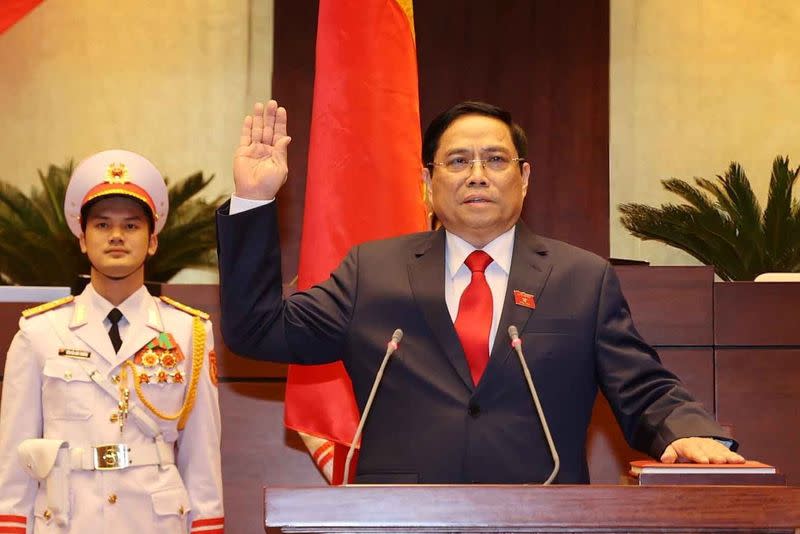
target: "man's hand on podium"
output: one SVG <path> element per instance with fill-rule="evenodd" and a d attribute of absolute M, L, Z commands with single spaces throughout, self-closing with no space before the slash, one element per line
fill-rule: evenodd
<path fill-rule="evenodd" d="M 674 441 L 667 447 L 661 456 L 660 461 L 664 463 L 675 463 L 676 461 L 685 462 L 707 464 L 740 463 L 744 463 L 745 459 L 740 455 L 730 450 L 723 444 L 713 438 L 690 437 L 688 438 L 681 438 Z"/>

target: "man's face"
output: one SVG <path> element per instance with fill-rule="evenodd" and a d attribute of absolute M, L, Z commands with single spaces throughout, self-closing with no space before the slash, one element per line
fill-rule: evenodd
<path fill-rule="evenodd" d="M 150 234 L 147 215 L 142 205 L 135 201 L 124 197 L 111 197 L 99 201 L 88 209 L 85 232 L 79 239 L 82 252 L 87 254 L 93 269 L 108 278 L 116 280 L 125 278 L 143 268 L 144 260 L 157 251 L 157 236 Z"/>
<path fill-rule="evenodd" d="M 477 247 L 482 247 L 514 225 L 520 216 L 530 173 L 530 165 L 526 162 L 521 165 L 513 161 L 505 170 L 495 172 L 477 162 L 462 172 L 453 173 L 445 166 L 434 166 L 423 170 L 423 177 L 430 190 L 433 210 L 446 229 Z M 497 119 L 481 115 L 465 115 L 457 119 L 443 132 L 434 158 L 434 162 L 498 158 L 512 159 L 518 157 L 509 126 Z"/>

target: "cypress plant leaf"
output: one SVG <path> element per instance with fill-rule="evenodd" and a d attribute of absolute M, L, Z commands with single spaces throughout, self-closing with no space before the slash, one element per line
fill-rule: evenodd
<path fill-rule="evenodd" d="M 685 251 L 703 263 L 714 266 L 716 272 L 723 280 L 751 280 L 760 273 L 772 271 L 798 271 L 800 267 L 800 203 L 793 199 L 792 192 L 800 171 L 789 167 L 788 157 L 777 157 L 773 164 L 767 207 L 763 212 L 743 169 L 736 161 L 730 164 L 724 175 L 717 175 L 715 180 L 695 177 L 695 188 L 683 180 L 674 178 L 662 181 L 663 186 L 686 202 L 680 205 L 666 204 L 658 208 L 632 203 L 619 206 L 623 226 L 634 235 L 644 240 L 655 240 Z"/>
<path fill-rule="evenodd" d="M 763 222 L 765 237 L 765 246 L 767 255 L 775 261 L 780 263 L 782 258 L 786 255 L 787 250 L 791 250 L 798 242 L 791 240 L 792 212 L 792 190 L 798 176 L 798 169 L 790 170 L 788 157 L 779 157 L 775 158 L 772 169 L 767 206 L 764 212 Z"/>

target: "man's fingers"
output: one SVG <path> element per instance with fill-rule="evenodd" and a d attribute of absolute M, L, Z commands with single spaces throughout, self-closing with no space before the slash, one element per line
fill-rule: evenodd
<path fill-rule="evenodd" d="M 673 446 L 669 445 L 665 450 L 662 455 L 660 459 L 661 463 L 674 463 L 677 459 L 677 454 Z"/>
<path fill-rule="evenodd" d="M 269 145 L 274 145 L 274 138 L 273 140 L 278 105 L 275 100 L 270 100 L 267 104 L 264 110 L 264 128 L 262 136 L 262 142 Z"/>
<path fill-rule="evenodd" d="M 253 116 L 247 115 L 244 120 L 240 136 L 240 147 L 246 147 L 250 145 L 252 140 L 252 136 Z"/>
<path fill-rule="evenodd" d="M 709 454 L 710 463 L 741 463 L 745 462 L 745 458 L 735 452 L 731 451 L 721 444 L 717 444 L 720 448 L 715 449 L 715 451 Z"/>
<path fill-rule="evenodd" d="M 713 439 L 707 438 L 691 437 L 693 438 L 683 438 L 676 440 L 669 445 L 662 456 L 661 461 L 665 463 L 672 463 L 676 461 L 687 461 L 695 463 L 708 464 L 737 463 L 741 463 L 745 461 L 743 457 L 730 450 L 724 445 Z"/>
<path fill-rule="evenodd" d="M 275 152 L 279 153 L 285 158 L 287 151 L 288 146 L 293 138 L 287 136 L 279 138 L 275 145 Z"/>
<path fill-rule="evenodd" d="M 256 143 L 263 143 L 264 119 L 264 114 L 265 108 L 263 103 L 259 102 L 254 105 L 252 128 L 251 131 L 251 142 Z"/>
<path fill-rule="evenodd" d="M 283 107 L 278 107 L 276 111 L 275 119 L 274 132 L 274 140 L 276 145 L 279 139 L 287 135 L 287 110 Z"/>

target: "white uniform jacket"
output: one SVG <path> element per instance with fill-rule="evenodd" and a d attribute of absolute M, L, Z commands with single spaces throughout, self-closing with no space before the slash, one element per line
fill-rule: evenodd
<path fill-rule="evenodd" d="M 72 301 L 22 320 L 9 350 L 5 369 L 0 416 L 0 532 L 37 533 L 223 533 L 223 512 L 220 449 L 221 427 L 211 324 L 206 319 L 196 326 L 206 334 L 193 409 L 183 430 L 178 431 L 178 421 L 161 418 L 143 404 L 132 382 L 138 374 L 143 396 L 164 416 L 180 412 L 191 380 L 195 316 L 151 296 L 143 286 L 118 307 L 124 316 L 120 329 L 123 343 L 118 353 L 112 349 L 106 317 L 112 306 L 90 286 Z M 31 437 L 66 441 L 59 461 L 68 472 L 61 511 L 50 509 L 54 498 L 46 487 L 58 497 L 58 484 L 35 480 L 20 460 L 18 446 Z M 130 407 L 139 406 L 155 421 L 166 445 L 158 446 L 129 415 L 121 431 L 117 415 L 119 398 L 114 398 L 90 377 L 94 370 L 116 391 L 122 386 L 116 378 L 126 374 Z M 104 467 L 105 449 L 95 449 L 106 444 L 124 444 L 133 465 L 122 469 L 98 470 L 97 455 Z"/>

